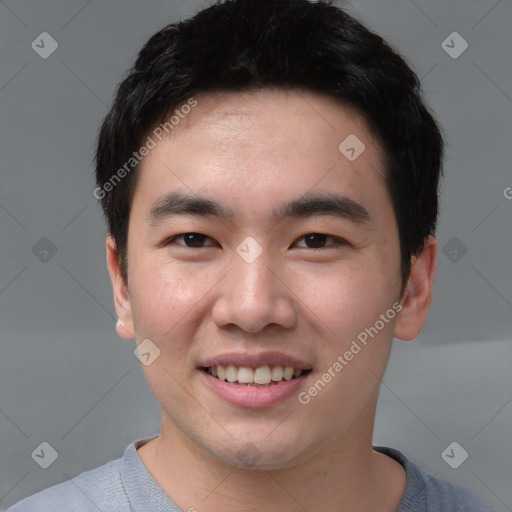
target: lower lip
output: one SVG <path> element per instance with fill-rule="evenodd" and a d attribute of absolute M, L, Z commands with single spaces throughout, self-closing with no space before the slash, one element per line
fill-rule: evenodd
<path fill-rule="evenodd" d="M 294 395 L 298 394 L 299 390 L 304 383 L 310 372 L 297 378 L 288 381 L 283 380 L 276 384 L 265 387 L 250 387 L 242 385 L 232 384 L 214 377 L 205 371 L 200 369 L 199 371 L 203 376 L 207 385 L 221 397 L 231 404 L 241 407 L 252 408 L 260 408 L 274 406 Z"/>

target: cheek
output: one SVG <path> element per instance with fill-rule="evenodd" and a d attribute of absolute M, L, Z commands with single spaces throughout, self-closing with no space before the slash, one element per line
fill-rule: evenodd
<path fill-rule="evenodd" d="M 349 420 L 359 407 L 363 406 L 377 390 L 388 359 L 396 313 L 392 308 L 393 295 L 390 291 L 387 275 L 379 271 L 380 267 L 375 260 L 364 262 L 362 257 L 356 269 L 355 265 L 329 272 L 324 275 L 305 276 L 301 290 L 301 296 L 311 313 L 306 313 L 311 319 L 318 317 L 321 321 L 312 320 L 316 323 L 313 329 L 317 334 L 316 339 L 321 357 L 318 376 L 321 380 L 324 373 L 328 373 L 324 378 L 330 382 L 324 388 L 321 382 L 311 390 L 313 394 L 318 393 L 318 399 L 314 399 L 318 413 L 334 415 L 340 422 Z M 336 414 L 329 408 L 335 403 Z"/>
<path fill-rule="evenodd" d="M 189 366 L 187 362 L 191 335 L 190 331 L 196 328 L 194 323 L 201 305 L 201 299 L 205 293 L 201 286 L 201 279 L 192 272 L 180 272 L 165 266 L 159 268 L 154 264 L 146 266 L 139 265 L 137 278 L 132 280 L 132 306 L 136 336 L 139 343 L 148 337 L 161 352 L 151 364 L 142 366 L 147 382 L 160 403 L 176 403 L 185 410 L 188 406 L 181 390 L 180 382 L 184 382 L 188 377 Z"/>
<path fill-rule="evenodd" d="M 315 314 L 307 313 L 310 318 L 320 317 L 321 321 L 317 321 L 313 329 L 317 335 L 318 352 L 321 356 L 317 378 L 306 391 L 305 400 L 309 400 L 313 416 L 331 418 L 331 424 L 326 426 L 327 432 L 335 436 L 350 424 L 362 408 L 375 398 L 388 360 L 396 313 L 392 308 L 393 296 L 386 288 L 383 274 L 371 269 L 379 267 L 373 266 L 365 267 L 366 272 L 354 270 L 330 274 L 321 279 L 317 276 L 304 279 L 301 294 L 308 309 Z M 381 315 L 385 315 L 385 321 L 381 320 Z"/>
<path fill-rule="evenodd" d="M 138 276 L 132 280 L 132 307 L 137 337 L 148 336 L 154 337 L 156 343 L 160 343 L 180 339 L 174 334 L 194 320 L 205 303 L 205 298 L 209 289 L 211 277 L 206 276 L 201 272 L 163 265 L 159 266 L 154 263 L 147 268 L 140 266 L 138 270 Z M 166 351 L 170 348 L 166 346 Z"/>
<path fill-rule="evenodd" d="M 380 271 L 381 266 L 366 255 L 349 263 L 326 267 L 314 272 L 304 272 L 296 276 L 295 282 L 300 283 L 297 294 L 309 312 L 308 316 L 316 316 L 324 326 L 325 332 L 329 334 L 329 339 L 336 339 L 340 344 L 357 335 L 361 329 L 375 323 L 381 313 L 385 312 L 391 306 L 392 296 L 386 274 Z"/>

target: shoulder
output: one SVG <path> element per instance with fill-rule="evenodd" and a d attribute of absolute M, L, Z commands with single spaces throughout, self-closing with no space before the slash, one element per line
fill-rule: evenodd
<path fill-rule="evenodd" d="M 475 494 L 469 490 L 432 475 L 426 472 L 406 458 L 402 453 L 395 449 L 384 447 L 374 447 L 374 449 L 391 457 L 403 465 L 407 474 L 406 488 L 398 512 L 421 512 L 425 511 L 438 512 L 448 511 L 453 512 L 498 512 L 485 503 Z"/>
<path fill-rule="evenodd" d="M 78 512 L 85 512 L 103 510 L 111 512 L 124 512 L 130 510 L 128 500 L 125 494 L 121 478 L 120 466 L 121 460 L 117 459 L 95 469 L 83 473 L 65 482 L 46 489 L 26 498 L 10 508 L 5 512 L 67 512 L 71 511 Z"/>

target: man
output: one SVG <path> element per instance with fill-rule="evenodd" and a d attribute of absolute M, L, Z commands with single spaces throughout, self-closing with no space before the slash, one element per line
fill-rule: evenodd
<path fill-rule="evenodd" d="M 334 5 L 297 0 L 229 0 L 209 7 L 185 22 L 170 25 L 152 37 L 142 50 L 130 75 L 123 81 L 99 136 L 95 196 L 101 200 L 109 231 L 106 249 L 121 337 L 136 340 L 144 374 L 162 409 L 160 436 L 131 443 L 121 458 L 19 502 L 11 511 L 241 511 L 449 511 L 480 512 L 493 510 L 469 491 L 425 473 L 395 449 L 371 446 L 379 386 L 387 364 L 393 337 L 410 341 L 420 333 L 431 303 L 437 250 L 435 237 L 443 144 L 437 124 L 422 102 L 417 77 L 385 42 Z"/>

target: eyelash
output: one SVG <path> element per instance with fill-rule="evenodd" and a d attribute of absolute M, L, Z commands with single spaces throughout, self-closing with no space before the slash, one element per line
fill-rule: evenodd
<path fill-rule="evenodd" d="M 318 235 L 325 238 L 334 240 L 334 243 L 326 247 L 308 247 L 302 246 L 301 248 L 316 250 L 323 250 L 327 249 L 331 247 L 343 245 L 350 245 L 346 240 L 330 235 L 325 234 L 321 233 L 312 232 L 301 236 L 298 240 L 303 239 L 306 237 L 314 235 Z M 172 237 L 165 242 L 164 242 L 163 246 L 173 245 L 177 239 L 189 235 L 195 235 L 201 237 L 205 239 L 213 240 L 212 238 L 207 236 L 200 233 L 192 232 L 187 232 Z M 175 244 L 182 247 L 192 249 L 201 249 L 207 247 L 212 247 L 212 244 L 204 247 L 191 247 L 184 244 Z"/>

